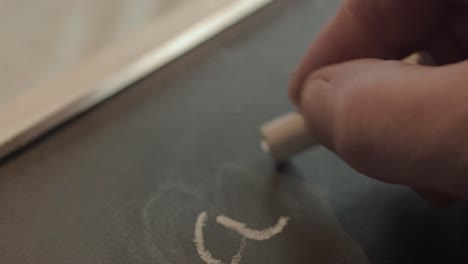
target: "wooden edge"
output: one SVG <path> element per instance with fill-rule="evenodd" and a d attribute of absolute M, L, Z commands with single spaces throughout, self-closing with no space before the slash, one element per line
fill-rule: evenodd
<path fill-rule="evenodd" d="M 175 37 L 160 45 L 156 46 L 151 37 L 152 28 L 151 26 L 128 43 L 110 49 L 92 60 L 79 66 L 72 71 L 48 83 L 19 96 L 0 109 L 0 159 L 22 146 L 33 140 L 47 131 L 94 105 L 95 105 L 122 90 L 132 83 L 177 58 L 261 8 L 275 0 L 238 0 L 219 10 Z"/>

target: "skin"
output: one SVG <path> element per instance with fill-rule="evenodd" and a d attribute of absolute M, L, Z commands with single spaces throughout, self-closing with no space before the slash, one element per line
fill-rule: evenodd
<path fill-rule="evenodd" d="M 324 27 L 310 47 L 294 76 L 289 90 L 291 98 L 305 118 L 311 134 L 321 143 L 333 151 L 359 172 L 382 181 L 410 186 L 429 199 L 443 201 L 468 197 L 468 60 L 468 0 L 345 0 L 329 23 Z M 436 60 L 437 66 L 423 66 L 404 63 L 400 59 L 420 50 L 428 52 Z"/>

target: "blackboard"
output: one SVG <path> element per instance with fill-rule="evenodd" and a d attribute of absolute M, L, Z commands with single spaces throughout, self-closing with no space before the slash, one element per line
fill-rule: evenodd
<path fill-rule="evenodd" d="M 215 220 L 218 215 L 225 215 L 257 230 L 272 226 L 283 216 L 290 218 L 281 233 L 265 241 L 246 240 L 240 263 L 464 263 L 467 259 L 466 205 L 462 204 L 449 208 L 435 208 L 428 205 L 407 188 L 380 183 L 358 174 L 324 148 L 317 148 L 293 159 L 284 171 L 278 172 L 259 146 L 258 126 L 265 121 L 292 109 L 285 94 L 289 75 L 310 41 L 327 18 L 333 13 L 338 1 L 280 1 L 183 58 L 137 83 L 130 89 L 75 119 L 1 163 L 0 172 L 0 263 L 203 263 L 194 244 L 195 226 L 200 213 L 206 212 L 206 223 L 203 229 L 205 246 L 218 261 L 229 263 L 238 250 L 243 237 L 235 231 L 224 227 Z"/>

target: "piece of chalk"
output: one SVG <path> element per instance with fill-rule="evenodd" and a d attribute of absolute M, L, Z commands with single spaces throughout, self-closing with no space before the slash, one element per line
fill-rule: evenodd
<path fill-rule="evenodd" d="M 267 153 L 269 153 L 275 161 L 279 162 L 288 160 L 290 157 L 300 153 L 317 144 L 310 134 L 306 127 L 304 118 L 298 113 L 288 113 L 273 120 L 263 125 L 260 130 L 263 138 L 261 144 L 262 149 Z M 412 64 L 435 65 L 434 61 L 430 55 L 424 52 L 420 52 L 411 55 L 402 61 Z"/>
<path fill-rule="evenodd" d="M 277 118 L 263 125 L 260 130 L 263 137 L 261 144 L 262 149 L 266 152 L 270 154 L 275 161 L 285 161 L 290 157 L 303 151 L 315 145 L 316 143 L 310 134 L 307 130 L 303 117 L 298 113 L 292 112 Z"/>

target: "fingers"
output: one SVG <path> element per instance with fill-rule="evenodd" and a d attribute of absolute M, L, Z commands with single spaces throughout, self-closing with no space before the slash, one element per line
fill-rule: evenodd
<path fill-rule="evenodd" d="M 447 20 L 443 28 L 433 33 L 430 38 L 428 38 L 425 44 L 421 46 L 421 49 L 431 54 L 440 65 L 444 65 L 459 62 L 466 59 L 468 55 L 468 33 L 466 29 L 468 26 L 468 13 L 465 8 L 457 12 L 453 12 L 451 16 Z"/>
<path fill-rule="evenodd" d="M 432 205 L 440 207 L 444 207 L 451 206 L 455 204 L 460 201 L 460 199 L 456 197 L 449 195 L 439 193 L 430 191 L 419 190 L 415 190 L 416 193 L 423 199 Z"/>
<path fill-rule="evenodd" d="M 417 189 L 455 195 L 459 197 L 468 195 L 468 160 L 467 154 L 468 116 L 468 91 L 464 86 L 468 81 L 468 62 L 437 68 L 411 65 L 397 61 L 373 60 L 357 60 L 325 67 L 308 76 L 300 98 L 299 107 L 311 132 L 317 140 L 334 151 L 354 168 L 365 175 L 387 182 L 407 185 Z"/>
<path fill-rule="evenodd" d="M 321 32 L 313 43 L 295 74 L 290 87 L 290 96 L 294 103 L 299 103 L 300 90 L 304 81 L 308 74 L 323 66 L 360 58 L 399 59 L 414 52 L 437 25 L 443 21 L 446 15 L 446 1 L 440 0 L 416 0 L 394 1 L 354 0 L 348 0 L 343 2 L 337 14 Z"/>
<path fill-rule="evenodd" d="M 351 82 L 347 84 L 346 82 L 355 80 L 360 78 L 359 74 L 366 71 L 375 65 L 379 65 L 383 61 L 367 59 L 369 60 L 362 60 L 349 62 L 333 66 L 326 67 L 312 74 L 306 79 L 298 107 L 300 111 L 306 119 L 313 137 L 319 141 L 323 145 L 333 150 L 336 150 L 336 129 L 335 124 L 340 115 L 339 110 L 341 102 L 340 100 L 344 95 L 348 86 L 352 86 Z"/>
<path fill-rule="evenodd" d="M 465 51 L 463 47 L 459 44 L 455 36 L 451 32 L 447 31 L 440 31 L 428 40 L 428 42 L 422 46 L 422 50 L 430 54 L 439 65 L 445 65 L 458 62 L 465 59 Z"/>

